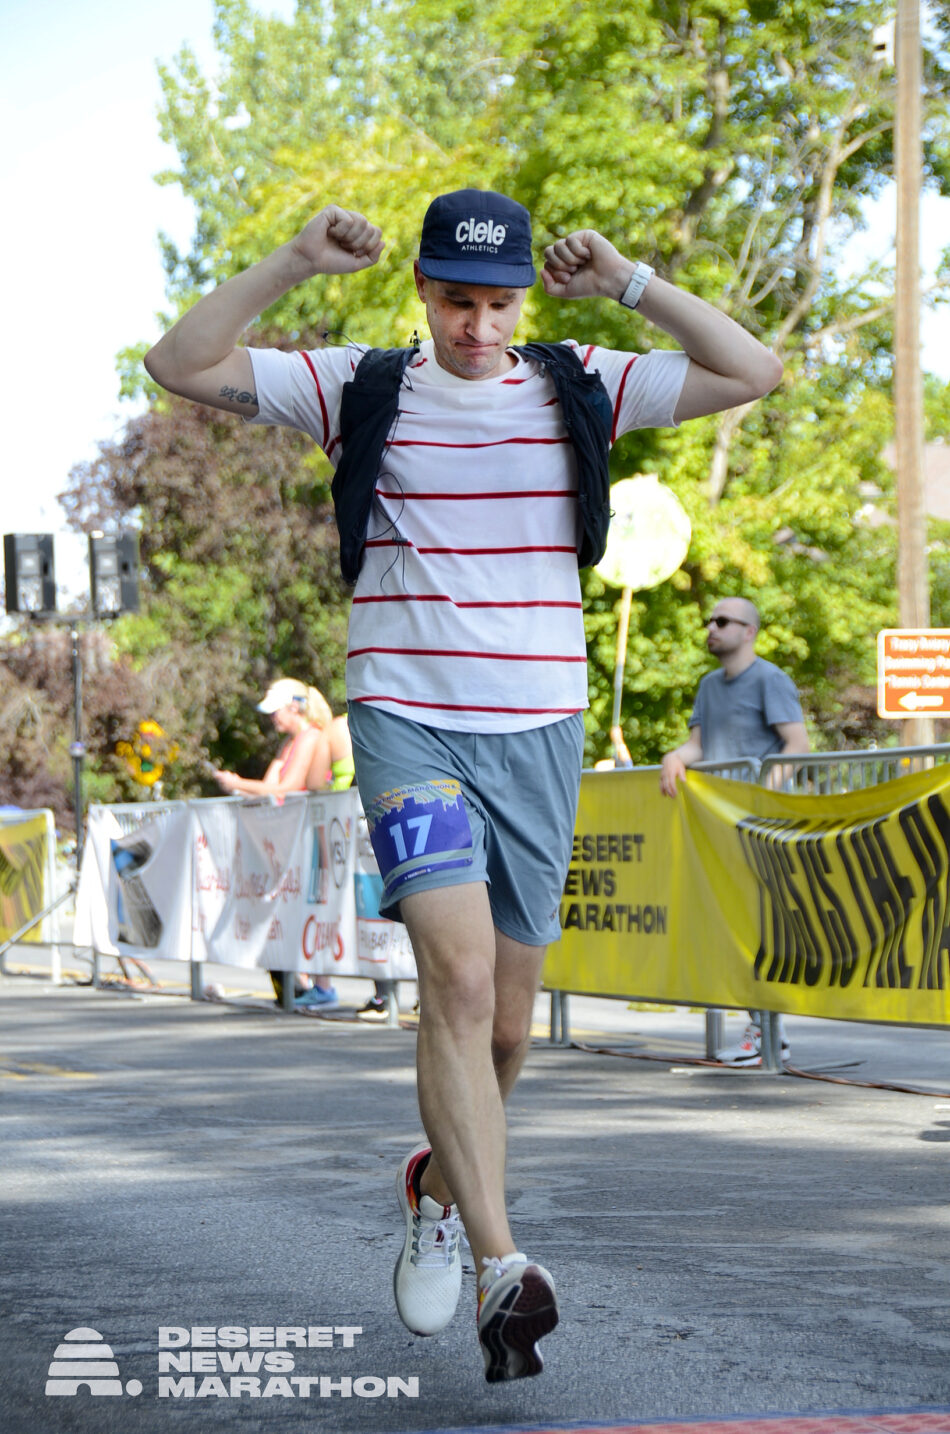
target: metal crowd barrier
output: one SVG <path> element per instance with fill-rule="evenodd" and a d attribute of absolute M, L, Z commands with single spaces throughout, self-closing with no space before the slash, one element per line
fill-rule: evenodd
<path fill-rule="evenodd" d="M 117 804 L 109 804 L 109 810 L 115 817 L 123 836 L 130 834 L 146 822 L 163 818 L 185 804 L 177 800 Z"/>
<path fill-rule="evenodd" d="M 752 758 L 737 758 L 719 762 L 705 761 L 694 764 L 689 770 L 697 770 L 738 781 L 754 783 L 759 780 L 759 762 Z M 551 990 L 550 1044 L 570 1045 L 569 991 Z M 718 1008 L 708 1008 L 705 1013 L 705 1053 L 707 1059 L 714 1060 L 724 1040 L 724 1011 Z M 768 1040 L 771 1056 L 772 1025 L 778 1033 L 778 1016 L 774 1016 L 774 1022 L 768 1019 L 773 1013 L 759 1013 L 763 1031 L 763 1063 L 765 1046 Z M 660 765 L 636 767 L 639 772 L 655 772 L 659 781 Z M 780 1051 L 780 1036 L 775 1034 L 775 1049 Z M 768 1038 L 764 1028 L 767 1024 L 769 1028 Z"/>
<path fill-rule="evenodd" d="M 42 909 L 29 917 L 26 922 L 0 942 L 0 974 L 7 974 L 6 953 L 39 925 L 42 942 L 50 947 L 51 959 L 51 977 L 53 984 L 59 984 L 61 977 L 61 930 L 60 909 L 73 893 L 74 885 L 63 891 L 57 892 L 58 880 L 56 858 L 55 821 L 51 809 L 17 809 L 0 813 L 0 825 L 13 826 L 38 818 L 43 818 L 46 826 L 46 840 L 44 858 L 44 891 L 46 900 Z"/>
<path fill-rule="evenodd" d="M 773 769 L 782 768 L 790 773 L 788 790 L 819 795 L 842 794 L 867 788 L 950 761 L 950 743 L 919 747 L 871 749 L 850 752 L 806 753 L 787 756 L 771 756 L 764 759 L 761 765 L 759 780 L 764 784 Z"/>
<path fill-rule="evenodd" d="M 181 799 L 155 800 L 140 802 L 109 804 L 109 811 L 116 821 L 123 836 L 129 835 L 146 823 L 165 818 L 185 805 L 219 804 L 224 801 L 239 802 L 243 799 L 239 795 L 223 796 L 212 798 L 194 798 L 187 802 Z M 190 980 L 191 1000 L 203 1000 L 203 963 L 192 961 L 190 965 Z M 102 954 L 94 948 L 91 952 L 92 983 L 97 989 L 101 984 Z M 285 981 L 285 997 L 282 1003 L 284 1009 L 293 1010 L 293 980 Z M 306 799 L 306 794 L 289 793 L 283 800 Z M 123 961 L 139 961 L 129 956 L 121 956 L 116 959 L 124 971 Z"/>
<path fill-rule="evenodd" d="M 110 804 L 110 809 L 123 836 L 129 835 L 147 822 L 164 819 L 185 803 L 178 800 L 153 800 L 139 802 Z M 90 951 L 92 987 L 99 988 L 102 984 L 102 954 L 93 947 Z M 125 961 L 135 961 L 147 974 L 147 970 L 137 958 L 117 957 L 117 961 L 122 972 L 127 975 Z M 193 999 L 197 999 L 200 993 L 196 973 L 191 969 L 191 994 Z"/>
<path fill-rule="evenodd" d="M 754 783 L 760 780 L 759 763 L 755 759 L 744 758 L 721 762 L 704 761 L 693 765 L 693 769 L 739 781 Z M 713 1061 L 723 1047 L 724 1037 L 724 1011 L 720 1008 L 708 1008 L 705 1013 L 705 1057 Z M 773 1040 L 776 1051 L 780 1052 L 780 1033 L 777 1014 L 772 1021 L 772 1013 L 758 1012 L 760 1027 L 762 1031 L 763 1065 L 766 1065 L 766 1046 L 771 1063 Z M 766 1068 L 773 1068 L 770 1063 Z"/>
<path fill-rule="evenodd" d="M 782 769 L 781 785 L 787 791 L 818 795 L 836 795 L 864 789 L 950 761 L 950 743 L 925 746 L 769 756 L 760 763 L 754 759 L 742 758 L 721 762 L 702 761 L 690 768 L 735 780 L 765 784 L 776 767 Z M 123 834 L 131 833 L 144 823 L 169 814 L 184 804 L 176 800 L 109 805 Z M 779 1012 L 755 1011 L 762 1033 L 762 1069 L 781 1071 Z M 569 991 L 551 990 L 550 1042 L 566 1046 L 570 1044 Z M 723 1009 L 710 1008 L 705 1011 L 705 1054 L 713 1060 L 723 1044 Z M 641 771 L 660 773 L 659 765 L 636 768 Z M 93 980 L 98 985 L 98 959 L 94 956 Z M 200 994 L 192 971 L 192 995 Z"/>
<path fill-rule="evenodd" d="M 109 804 L 108 809 L 123 836 L 129 836 L 147 822 L 162 821 L 181 808 L 211 805 L 219 807 L 224 803 L 241 803 L 246 799 L 236 795 L 184 800 L 164 800 Z M 101 986 L 101 969 L 103 959 L 118 960 L 120 966 L 125 972 L 125 962 L 136 964 L 147 975 L 149 970 L 141 958 L 128 955 L 105 957 L 94 946 L 91 950 L 92 982 L 95 987 Z M 204 963 L 193 959 L 189 964 L 191 996 L 193 1000 L 203 1000 L 204 980 Z M 398 1028 L 399 1016 L 396 993 L 397 981 L 392 979 L 385 995 L 387 1006 L 387 1025 Z M 285 1011 L 294 1011 L 294 971 L 283 972 L 281 1004 Z M 299 801 L 307 802 L 313 794 L 303 793 L 287 793 L 283 799 L 283 803 L 290 804 Z"/>
<path fill-rule="evenodd" d="M 689 768 L 736 780 L 766 784 L 771 773 L 782 768 L 781 787 L 791 792 L 818 795 L 838 795 L 867 788 L 950 761 L 950 744 L 935 744 L 928 746 L 769 756 L 760 762 L 750 758 L 721 762 L 699 762 Z M 762 1068 L 774 1072 L 782 1070 L 780 1013 L 761 1010 L 750 1013 L 761 1028 Z M 550 1042 L 566 1046 L 570 1044 L 569 992 L 551 990 Z M 705 1013 L 705 1056 L 714 1060 L 723 1043 L 723 1009 L 708 1008 Z M 635 770 L 660 772 L 659 765 Z"/>

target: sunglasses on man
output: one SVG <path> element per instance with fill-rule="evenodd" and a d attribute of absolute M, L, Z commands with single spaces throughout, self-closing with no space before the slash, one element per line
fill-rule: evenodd
<path fill-rule="evenodd" d="M 724 628 L 732 623 L 739 625 L 747 625 L 743 620 L 732 617 L 718 616 L 713 616 L 707 619 L 706 626 L 712 625 L 720 629 Z"/>

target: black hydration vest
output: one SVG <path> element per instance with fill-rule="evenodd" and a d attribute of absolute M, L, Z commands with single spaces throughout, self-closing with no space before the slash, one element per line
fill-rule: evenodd
<path fill-rule="evenodd" d="M 375 488 L 383 452 L 397 414 L 404 372 L 419 347 L 401 349 L 370 349 L 361 359 L 352 380 L 343 385 L 340 415 L 342 454 L 331 487 L 340 541 L 340 564 L 344 580 L 353 585 L 358 579 Z M 513 348 L 515 352 L 538 361 L 551 376 L 576 456 L 581 530 L 578 548 L 578 567 L 596 564 L 604 554 L 610 517 L 608 458 L 613 419 L 611 401 L 598 373 L 589 373 L 573 350 L 562 344 L 531 343 Z"/>

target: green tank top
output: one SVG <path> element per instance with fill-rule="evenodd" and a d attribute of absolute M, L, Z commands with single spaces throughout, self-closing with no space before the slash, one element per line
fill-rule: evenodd
<path fill-rule="evenodd" d="M 355 768 L 352 756 L 332 762 L 330 790 L 336 791 L 346 789 L 353 785 L 355 777 Z"/>

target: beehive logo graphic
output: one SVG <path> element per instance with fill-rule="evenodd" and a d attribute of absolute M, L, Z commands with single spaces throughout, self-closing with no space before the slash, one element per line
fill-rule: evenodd
<path fill-rule="evenodd" d="M 130 1380 L 124 1388 L 119 1375 L 119 1370 L 111 1348 L 95 1329 L 81 1327 L 70 1331 L 56 1350 L 49 1367 L 45 1390 L 46 1396 L 75 1396 L 83 1389 L 95 1396 L 139 1395 L 143 1387 L 139 1380 Z"/>

